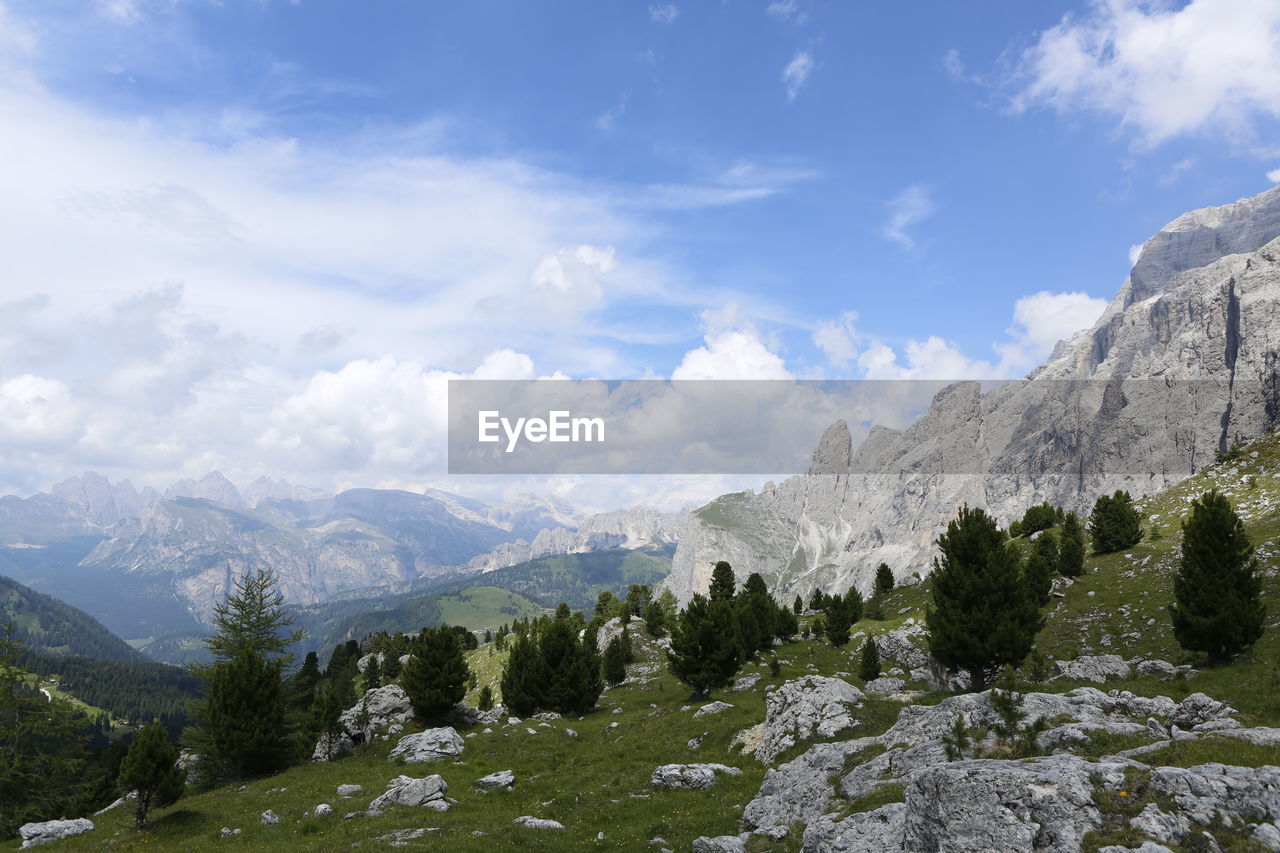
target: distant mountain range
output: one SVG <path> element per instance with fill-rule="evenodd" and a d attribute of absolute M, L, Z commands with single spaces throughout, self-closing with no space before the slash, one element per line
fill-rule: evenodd
<path fill-rule="evenodd" d="M 86 472 L 31 497 L 0 496 L 0 573 L 83 609 L 135 645 L 156 644 L 167 660 L 183 659 L 184 638 L 205 633 L 211 612 L 242 573 L 269 566 L 277 573 L 288 602 L 312 607 L 340 597 L 370 600 L 424 588 L 432 578 L 485 572 L 546 556 L 611 550 L 674 547 L 684 516 L 640 508 L 589 517 L 559 499 L 527 495 L 495 506 L 438 490 L 419 492 L 354 488 L 335 495 L 263 476 L 242 490 L 217 471 L 200 478 L 181 480 L 160 492 Z"/>

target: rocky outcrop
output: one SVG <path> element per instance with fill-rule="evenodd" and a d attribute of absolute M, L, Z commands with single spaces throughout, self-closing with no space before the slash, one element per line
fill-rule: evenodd
<path fill-rule="evenodd" d="M 387 805 L 399 805 L 415 807 L 423 807 L 442 812 L 448 810 L 451 804 L 447 798 L 448 786 L 441 776 L 433 775 L 423 778 L 415 778 L 402 775 L 393 779 L 388 783 L 387 790 L 372 801 L 368 808 L 369 813 L 380 814 Z"/>
<path fill-rule="evenodd" d="M 38 846 L 91 831 L 95 828 L 94 824 L 89 820 L 81 818 L 70 820 L 56 820 L 24 824 L 19 830 L 19 834 L 22 839 L 22 849 Z"/>
<path fill-rule="evenodd" d="M 493 790 L 500 789 L 511 790 L 515 784 L 515 776 L 512 770 L 505 770 L 492 773 L 475 780 L 474 784 L 483 790 Z"/>
<path fill-rule="evenodd" d="M 1131 676 L 1131 665 L 1118 655 L 1107 654 L 1094 656 L 1081 656 L 1072 660 L 1055 662 L 1056 675 L 1071 680 L 1080 680 L 1104 683 L 1109 680 L 1121 680 Z"/>
<path fill-rule="evenodd" d="M 766 701 L 766 717 L 761 744 L 755 754 L 762 763 L 769 764 L 780 754 L 798 743 L 816 739 L 829 739 L 856 724 L 851 710 L 860 706 L 865 697 L 862 692 L 852 685 L 839 679 L 820 676 L 806 676 L 787 683 L 769 695 Z"/>
<path fill-rule="evenodd" d="M 464 741 L 453 727 L 439 727 L 402 737 L 390 754 L 392 760 L 400 760 L 406 763 L 425 763 L 450 759 L 460 754 L 464 747 Z"/>
<path fill-rule="evenodd" d="M 1128 279 L 1095 325 L 1065 341 L 1026 379 L 985 392 L 973 381 L 938 388 L 924 413 L 904 429 L 876 428 L 847 456 L 839 423 L 819 443 L 809 473 L 751 492 L 728 494 L 693 512 L 681 537 L 667 584 L 681 601 L 707 590 L 711 568 L 718 559 L 730 560 L 740 577 L 758 571 L 784 600 L 816 590 L 841 591 L 853 585 L 868 594 L 877 564 L 887 562 L 900 580 L 930 572 L 935 539 L 961 503 L 986 509 L 1007 523 L 1041 500 L 1085 512 L 1098 494 L 1122 488 L 1141 496 L 1169 487 L 1215 461 L 1217 450 L 1270 432 L 1280 415 L 1280 383 L 1275 356 L 1280 339 L 1280 187 L 1248 200 L 1182 215 L 1147 242 Z M 925 383 L 894 390 L 909 396 Z"/>
<path fill-rule="evenodd" d="M 399 734 L 413 718 L 414 712 L 411 702 L 399 685 L 391 684 L 366 691 L 362 699 L 350 708 L 343 711 L 339 718 L 340 732 L 333 736 L 322 735 L 313 750 L 312 761 L 326 761 L 351 752 L 356 744 L 369 742 L 376 738 L 387 738 Z"/>
<path fill-rule="evenodd" d="M 717 779 L 717 772 L 732 776 L 742 775 L 741 769 L 720 764 L 669 764 L 656 767 L 651 776 L 651 783 L 654 788 L 704 790 L 715 786 Z"/>

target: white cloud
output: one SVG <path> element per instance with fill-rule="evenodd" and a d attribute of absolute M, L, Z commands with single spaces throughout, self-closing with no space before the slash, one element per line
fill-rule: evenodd
<path fill-rule="evenodd" d="M 1080 109 L 1112 114 L 1149 146 L 1177 136 L 1202 131 L 1248 139 L 1258 118 L 1280 118 L 1280 5 L 1272 0 L 1192 0 L 1184 5 L 1142 0 L 1094 0 L 1084 16 L 1066 16 L 1059 24 L 1041 33 L 1036 44 L 1023 53 L 1018 64 L 1019 86 L 1012 103 L 1016 111 L 1043 104 L 1064 113 Z"/>
<path fill-rule="evenodd" d="M 709 309 L 702 314 L 705 345 L 686 352 L 680 364 L 672 373 L 672 380 L 712 379 L 787 379 L 792 377 L 783 360 L 764 341 L 753 323 L 743 317 L 736 305 L 730 305 L 718 311 Z"/>
<path fill-rule="evenodd" d="M 907 233 L 908 229 L 928 218 L 936 212 L 937 206 L 929 189 L 918 184 L 907 187 L 888 202 L 889 219 L 881 232 L 884 236 L 908 249 L 914 248 L 914 239 Z"/>
<path fill-rule="evenodd" d="M 616 269 L 615 253 L 612 247 L 602 248 L 584 244 L 573 248 L 565 248 L 544 257 L 532 272 L 531 281 L 540 298 L 548 301 L 558 312 L 576 314 L 595 308 L 603 303 L 605 292 L 600 278 Z"/>
<path fill-rule="evenodd" d="M 766 7 L 767 14 L 783 20 L 794 20 L 798 21 L 803 18 L 797 0 L 776 0 Z"/>
<path fill-rule="evenodd" d="M 659 4 L 650 6 L 648 10 L 651 22 L 664 24 L 671 24 L 678 18 L 680 11 L 678 7 L 670 2 L 665 4 Z"/>
<path fill-rule="evenodd" d="M 615 122 L 625 113 L 627 102 L 627 96 L 624 94 L 616 103 L 596 118 L 594 124 L 596 128 L 603 131 L 607 131 L 611 130 Z"/>
<path fill-rule="evenodd" d="M 785 87 L 788 99 L 794 101 L 809 77 L 814 65 L 814 61 L 810 52 L 802 50 L 797 52 L 784 68 L 781 77 Z"/>
<path fill-rule="evenodd" d="M 843 368 L 855 361 L 858 355 L 858 344 L 859 336 L 855 326 L 859 316 L 855 311 L 843 312 L 837 319 L 820 322 L 813 333 L 813 342 L 824 354 L 828 363 L 837 368 Z"/>
<path fill-rule="evenodd" d="M 27 374 L 0 382 L 0 439 L 8 452 L 55 447 L 78 437 L 83 426 L 84 413 L 82 408 L 73 398 L 70 387 L 58 380 Z"/>
<path fill-rule="evenodd" d="M 1280 184 L 1280 168 L 1270 171 L 1266 175 L 1267 179 L 1273 183 L 1277 183 Z"/>

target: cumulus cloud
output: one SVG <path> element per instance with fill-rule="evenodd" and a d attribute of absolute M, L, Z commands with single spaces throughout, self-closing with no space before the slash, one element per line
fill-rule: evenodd
<path fill-rule="evenodd" d="M 888 202 L 889 218 L 882 230 L 883 236 L 907 249 L 914 248 L 915 242 L 908 230 L 934 214 L 938 209 L 931 192 L 927 187 L 918 184 L 907 187 Z"/>
<path fill-rule="evenodd" d="M 1280 168 L 1270 171 L 1266 175 L 1267 179 L 1273 183 L 1280 183 Z"/>
<path fill-rule="evenodd" d="M 1084 15 L 1064 17 L 1057 25 L 1041 33 L 1035 44 L 1021 55 L 1017 67 L 1018 86 L 1012 102 L 1016 111 L 1042 105 L 1064 113 L 1087 109 L 1115 116 L 1146 145 L 1156 145 L 1173 137 L 1203 131 L 1250 137 L 1258 119 L 1280 119 L 1280 5 L 1270 0 L 1192 0 L 1184 5 L 1142 0 L 1094 0 Z"/>
<path fill-rule="evenodd" d="M 531 281 L 540 298 L 555 306 L 558 311 L 577 313 L 597 307 L 603 302 L 605 294 L 601 278 L 616 268 L 615 253 L 612 247 L 602 248 L 584 244 L 573 248 L 564 248 L 542 258 L 532 273 Z"/>
<path fill-rule="evenodd" d="M 855 361 L 858 355 L 858 343 L 859 337 L 856 327 L 858 316 L 857 312 L 850 311 L 843 313 L 837 318 L 820 322 L 815 329 L 812 336 L 813 342 L 823 353 L 828 363 L 837 368 L 845 368 Z"/>
<path fill-rule="evenodd" d="M 735 304 L 720 310 L 708 310 L 702 313 L 705 345 L 686 352 L 680 364 L 672 373 L 672 380 L 706 379 L 788 379 L 792 377 L 783 360 L 766 343 L 753 323 L 742 315 Z"/>
<path fill-rule="evenodd" d="M 656 23 L 667 24 L 671 24 L 678 18 L 680 11 L 676 5 L 671 3 L 652 5 L 648 9 L 650 20 Z"/>
<path fill-rule="evenodd" d="M 785 87 L 788 100 L 794 101 L 810 76 L 814 66 L 814 59 L 809 51 L 802 50 L 797 52 L 784 68 L 781 77 Z"/>

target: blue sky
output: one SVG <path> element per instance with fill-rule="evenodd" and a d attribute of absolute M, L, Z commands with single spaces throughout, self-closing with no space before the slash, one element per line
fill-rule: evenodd
<path fill-rule="evenodd" d="M 269 472 L 323 485 L 441 485 L 441 381 L 451 375 L 534 376 L 916 377 L 1018 376 L 1042 360 L 1057 338 L 1089 325 L 1126 277 L 1131 249 L 1180 212 L 1261 192 L 1280 179 L 1280 11 L 1272 0 L 921 3 L 841 2 L 526 3 L 342 2 L 335 0 L 0 0 L 0 220 L 8 263 L 0 322 L 0 477 L 6 490 L 32 490 L 85 467 L 145 481 L 221 468 L 240 477 Z"/>

